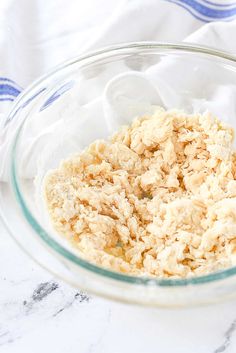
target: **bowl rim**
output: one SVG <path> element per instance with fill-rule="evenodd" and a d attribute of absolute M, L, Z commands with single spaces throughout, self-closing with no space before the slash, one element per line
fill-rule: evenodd
<path fill-rule="evenodd" d="M 27 118 L 25 118 L 18 127 L 13 142 L 10 155 L 10 183 L 16 200 L 26 220 L 34 231 L 53 251 L 62 256 L 74 264 L 103 277 L 108 278 L 129 284 L 135 284 L 147 286 L 164 287 L 174 287 L 192 285 L 204 284 L 228 278 L 236 274 L 236 266 L 201 276 L 186 278 L 159 278 L 140 276 L 135 276 L 109 270 L 96 265 L 76 255 L 65 248 L 50 236 L 50 235 L 37 221 L 31 213 L 21 192 L 17 177 L 16 154 L 18 140 L 22 129 Z M 93 51 L 85 55 L 80 55 L 72 59 L 66 61 L 58 65 L 48 73 L 36 80 L 25 90 L 18 96 L 14 103 L 12 108 L 7 117 L 6 121 L 11 121 L 21 106 L 21 102 L 25 99 L 36 89 L 40 88 L 40 85 L 61 71 L 75 64 L 84 63 L 91 58 L 95 59 L 91 64 L 104 57 L 110 54 L 119 53 L 128 50 L 166 50 L 166 52 L 173 50 L 191 53 L 203 54 L 227 60 L 232 63 L 236 63 L 236 56 L 230 54 L 226 52 L 204 46 L 200 46 L 192 44 L 156 42 L 137 42 L 125 43 L 109 46 L 96 51 Z"/>

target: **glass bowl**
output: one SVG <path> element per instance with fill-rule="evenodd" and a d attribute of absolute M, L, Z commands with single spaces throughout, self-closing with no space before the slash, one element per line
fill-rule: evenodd
<path fill-rule="evenodd" d="M 58 67 L 34 83 L 20 95 L 6 121 L 6 129 L 14 129 L 14 135 L 9 151 L 9 166 L 5 166 L 9 174 L 9 181 L 1 184 L 1 216 L 9 232 L 23 249 L 37 262 L 57 276 L 78 288 L 109 298 L 131 303 L 165 307 L 180 307 L 211 303 L 231 298 L 236 295 L 236 267 L 231 268 L 204 276 L 184 279 L 164 279 L 130 276 L 99 267 L 81 258 L 69 243 L 55 233 L 50 224 L 41 195 L 42 181 L 47 171 L 58 166 L 60 160 L 72 153 L 78 151 L 97 138 L 106 138 L 118 125 L 111 123 L 109 113 L 104 119 L 104 106 L 100 106 L 108 86 L 117 77 L 123 77 L 122 84 L 126 85 L 127 74 L 142 76 L 148 72 L 150 78 L 157 82 L 161 100 L 150 98 L 149 103 L 155 105 L 163 104 L 168 108 L 179 108 L 188 112 L 197 111 L 201 112 L 209 108 L 223 120 L 227 121 L 230 113 L 231 122 L 236 126 L 235 100 L 234 91 L 236 87 L 236 58 L 226 53 L 203 47 L 198 47 L 186 44 L 152 43 L 134 43 L 111 47 L 72 60 Z M 149 99 L 145 86 L 137 90 L 131 100 L 126 98 L 117 86 L 113 84 L 113 93 L 119 108 L 120 103 L 127 112 L 135 101 L 137 93 L 142 110 Z M 92 105 L 93 114 L 87 114 Z"/>

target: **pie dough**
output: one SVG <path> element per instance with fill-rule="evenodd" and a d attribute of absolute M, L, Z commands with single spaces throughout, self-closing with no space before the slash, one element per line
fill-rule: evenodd
<path fill-rule="evenodd" d="M 44 196 L 52 224 L 56 231 L 69 239 L 78 250 L 79 254 L 91 262 L 106 268 L 128 274 L 161 277 L 185 277 L 204 275 L 236 264 L 236 152 L 232 149 L 233 137 L 233 129 L 221 122 L 209 113 L 188 115 L 182 111 L 158 108 L 154 116 L 145 116 L 135 119 L 130 126 L 125 126 L 107 141 L 97 140 L 81 153 L 62 161 L 58 169 L 48 172 L 44 181 Z"/>

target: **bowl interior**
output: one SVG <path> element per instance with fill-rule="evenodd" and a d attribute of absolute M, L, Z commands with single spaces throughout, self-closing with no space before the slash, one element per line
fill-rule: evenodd
<path fill-rule="evenodd" d="M 142 44 L 140 43 L 106 50 L 77 59 L 65 64 L 30 87 L 19 99 L 9 117 L 9 122 L 13 119 L 18 122 L 18 129 L 11 152 L 11 178 L 15 196 L 25 217 L 37 236 L 43 240 L 51 249 L 77 265 L 104 276 L 130 283 L 138 283 L 162 286 L 179 286 L 209 282 L 235 274 L 235 268 L 196 278 L 183 279 L 152 279 L 144 277 L 128 276 L 103 269 L 88 262 L 78 255 L 71 245 L 54 231 L 50 224 L 42 195 L 42 185 L 45 174 L 51 169 L 56 168 L 61 160 L 84 149 L 87 145 L 96 139 L 105 139 L 121 126 L 130 122 L 135 117 L 154 111 L 158 105 L 168 109 L 177 108 L 189 112 L 202 112 L 209 110 L 221 119 L 236 128 L 236 108 L 235 104 L 236 88 L 236 68 L 235 59 L 226 54 L 203 48 L 175 45 L 166 45 L 150 43 Z"/>

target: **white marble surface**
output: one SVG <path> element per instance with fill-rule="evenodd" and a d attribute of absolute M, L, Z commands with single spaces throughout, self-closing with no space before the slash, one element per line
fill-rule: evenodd
<path fill-rule="evenodd" d="M 179 310 L 153 309 L 127 305 L 112 302 L 82 293 L 57 280 L 40 268 L 19 249 L 8 235 L 4 228 L 0 224 L 0 353 L 50 353 L 126 353 L 130 352 L 141 353 L 207 353 L 236 352 L 236 302 L 221 304 L 208 307 Z"/>

